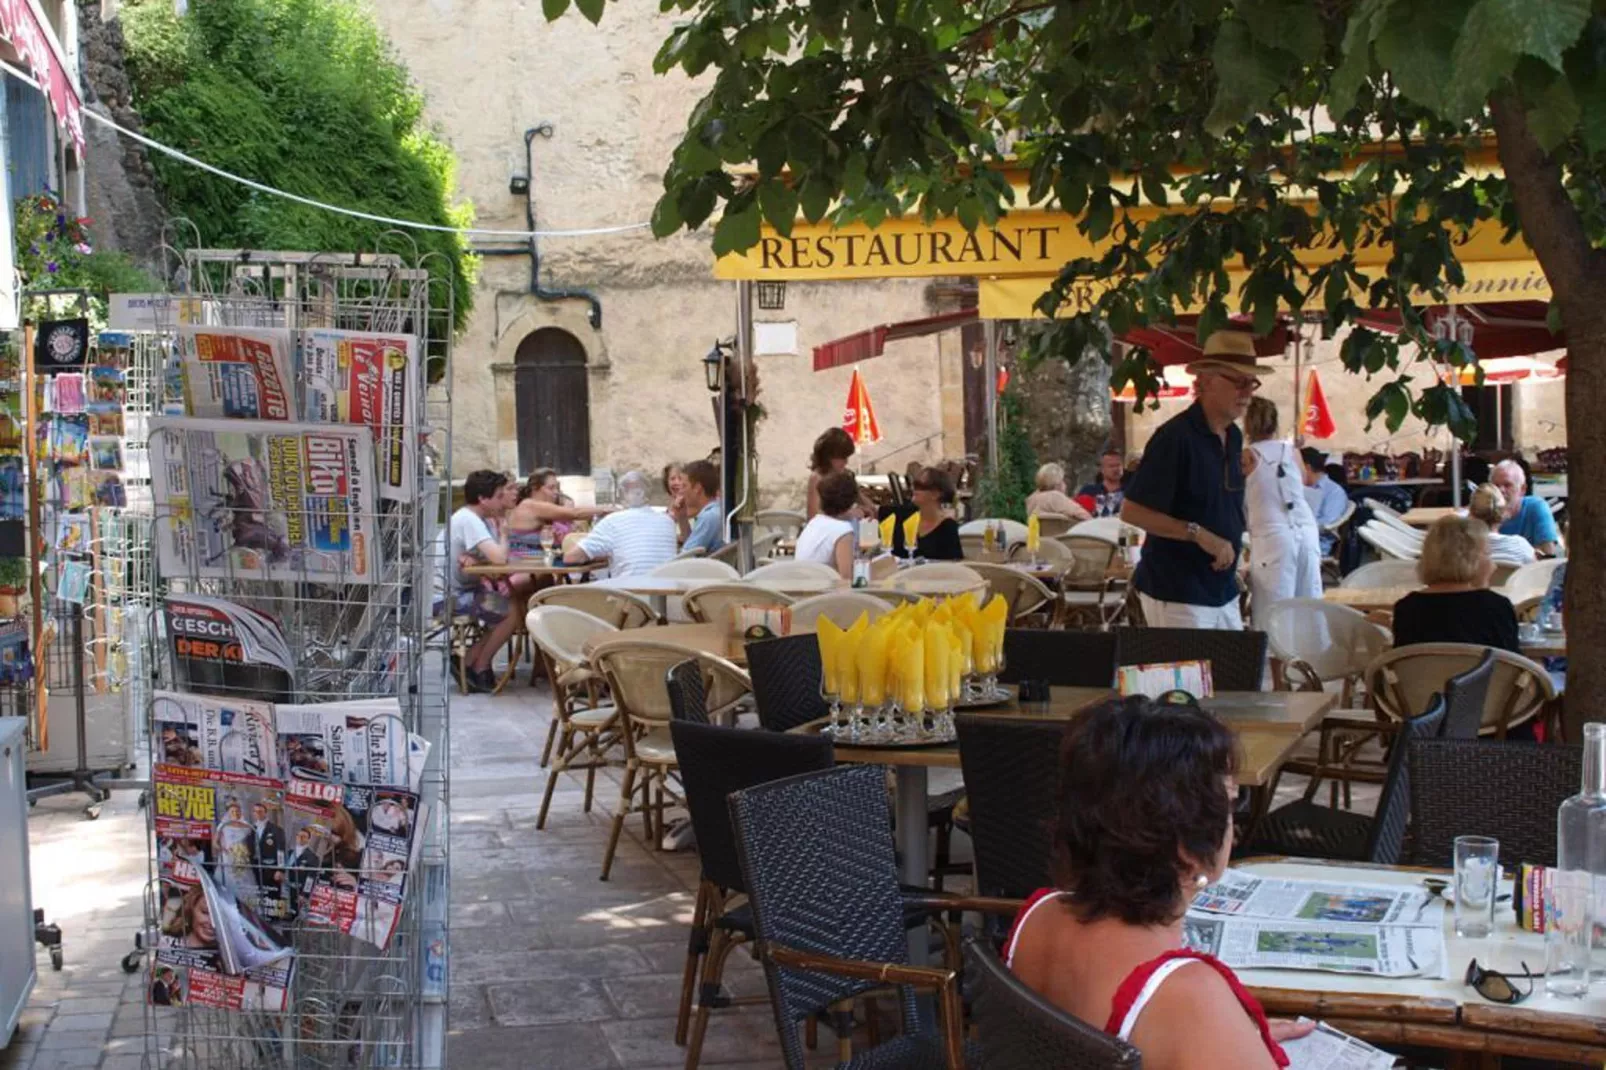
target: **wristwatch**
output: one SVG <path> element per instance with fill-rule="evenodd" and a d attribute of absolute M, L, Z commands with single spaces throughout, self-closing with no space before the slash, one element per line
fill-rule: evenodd
<path fill-rule="evenodd" d="M 1199 534 L 1201 529 L 1198 523 L 1191 522 L 1186 525 L 1187 540 L 1191 542 L 1197 543 Z"/>

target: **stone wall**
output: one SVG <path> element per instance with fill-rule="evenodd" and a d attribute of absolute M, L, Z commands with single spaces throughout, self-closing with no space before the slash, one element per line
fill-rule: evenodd
<path fill-rule="evenodd" d="M 1097 467 L 1097 455 L 1110 439 L 1111 421 L 1108 363 L 1092 353 L 1073 365 L 1058 359 L 1048 359 L 1028 368 L 1016 368 L 1013 373 L 1022 402 L 1028 435 L 1039 463 L 1058 462 L 1067 469 L 1067 483 L 1073 488 L 1092 479 Z"/>
<path fill-rule="evenodd" d="M 91 230 L 100 246 L 125 252 L 142 266 L 152 269 L 160 266 L 159 248 L 165 215 L 158 201 L 156 179 L 143 146 L 92 120 L 86 122 L 86 213 L 94 222 Z M 99 4 L 90 2 L 78 4 L 80 47 L 86 93 L 85 106 L 107 116 L 128 130 L 142 131 L 141 121 L 133 106 L 131 88 L 124 61 L 124 42 L 120 20 L 102 21 Z"/>

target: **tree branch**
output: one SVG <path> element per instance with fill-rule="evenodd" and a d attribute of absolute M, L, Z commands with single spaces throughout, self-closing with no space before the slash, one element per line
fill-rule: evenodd
<path fill-rule="evenodd" d="M 1540 262 L 1557 298 L 1565 304 L 1583 297 L 1577 288 L 1606 269 L 1606 260 L 1589 244 L 1582 217 L 1568 195 L 1560 165 L 1541 147 L 1529 128 L 1522 103 L 1509 88 L 1491 97 L 1491 109 L 1498 140 L 1498 153 L 1521 221 L 1523 234 Z"/>

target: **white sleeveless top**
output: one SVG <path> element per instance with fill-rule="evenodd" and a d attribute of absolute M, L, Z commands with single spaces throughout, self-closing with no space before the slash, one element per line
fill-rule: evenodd
<path fill-rule="evenodd" d="M 844 535 L 856 537 L 856 527 L 851 521 L 830 517 L 820 512 L 810 519 L 799 535 L 794 552 L 794 560 L 817 562 L 835 567 L 834 548 L 838 540 Z"/>
<path fill-rule="evenodd" d="M 1296 528 L 1316 529 L 1316 521 L 1304 493 L 1300 462 L 1289 440 L 1266 440 L 1249 446 L 1257 454 L 1258 464 L 1246 480 L 1245 493 L 1248 528 L 1252 541 L 1264 535 Z"/>

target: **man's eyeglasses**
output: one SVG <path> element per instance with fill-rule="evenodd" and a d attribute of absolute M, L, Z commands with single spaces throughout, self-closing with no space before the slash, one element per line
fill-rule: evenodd
<path fill-rule="evenodd" d="M 1502 972 L 1482 968 L 1474 958 L 1469 964 L 1465 977 L 1465 984 L 1473 988 L 1482 997 L 1493 1002 L 1509 1005 L 1519 1004 L 1532 994 L 1535 976 L 1542 976 L 1531 973 L 1525 962 L 1520 964 L 1523 971 L 1522 977 L 1515 980 L 1526 981 L 1526 990 L 1519 990 L 1514 980 Z"/>
<path fill-rule="evenodd" d="M 1259 390 L 1262 384 L 1258 378 L 1237 376 L 1227 373 L 1218 373 L 1222 379 L 1231 385 L 1240 393 L 1253 393 Z"/>

